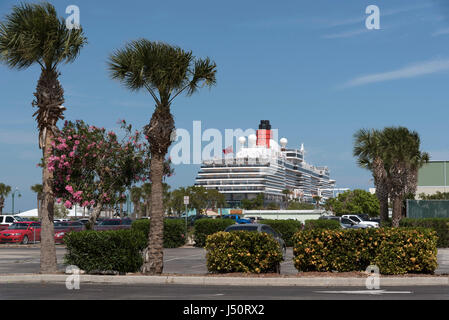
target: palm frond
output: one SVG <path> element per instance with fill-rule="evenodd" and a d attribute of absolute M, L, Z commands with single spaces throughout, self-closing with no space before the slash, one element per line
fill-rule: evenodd
<path fill-rule="evenodd" d="M 55 70 L 58 64 L 63 63 L 71 63 L 77 58 L 82 48 L 87 42 L 82 28 L 70 30 L 66 28 L 65 22 L 63 18 L 58 18 L 56 10 L 52 4 L 45 2 L 41 4 L 30 4 L 26 3 L 14 6 L 11 13 L 5 17 L 4 21 L 0 22 L 0 59 L 11 68 L 22 69 L 27 68 L 36 63 L 40 65 L 42 69 Z"/>

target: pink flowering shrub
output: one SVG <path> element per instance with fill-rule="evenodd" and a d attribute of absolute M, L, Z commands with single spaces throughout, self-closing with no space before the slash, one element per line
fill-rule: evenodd
<path fill-rule="evenodd" d="M 132 132 L 132 127 L 122 120 L 121 127 L 124 132 L 123 138 L 119 139 L 116 133 L 87 124 L 82 121 L 70 122 L 66 121 L 63 128 L 57 133 L 53 142 L 53 153 L 49 160 L 48 170 L 54 174 L 53 190 L 58 203 L 63 202 L 65 207 L 70 208 L 75 204 L 90 207 L 98 203 L 104 204 L 115 203 L 123 196 L 125 191 L 134 183 L 145 182 L 149 176 L 149 150 L 147 142 L 141 142 L 141 135 L 139 131 Z M 168 164 L 168 171 L 171 175 L 171 170 Z"/>

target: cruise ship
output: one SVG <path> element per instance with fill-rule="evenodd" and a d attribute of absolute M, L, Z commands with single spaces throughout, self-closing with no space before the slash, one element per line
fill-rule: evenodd
<path fill-rule="evenodd" d="M 256 133 L 245 137 L 239 137 L 240 149 L 230 157 L 225 156 L 224 158 L 207 160 L 203 161 L 195 182 L 195 186 L 202 186 L 208 189 L 215 189 L 224 194 L 229 207 L 238 207 L 243 199 L 255 199 L 259 194 L 263 194 L 265 204 L 272 203 L 285 204 L 285 189 L 290 191 L 288 197 L 302 202 L 311 203 L 315 201 L 313 196 L 320 196 L 322 200 L 332 197 L 336 181 L 331 179 L 328 167 L 323 166 L 319 167 L 307 163 L 304 158 L 305 152 L 303 144 L 299 149 L 287 148 L 288 140 L 284 138 L 280 139 L 278 144 L 273 138 L 273 134 L 269 120 L 262 120 Z M 233 152 L 225 148 L 224 153 Z"/>

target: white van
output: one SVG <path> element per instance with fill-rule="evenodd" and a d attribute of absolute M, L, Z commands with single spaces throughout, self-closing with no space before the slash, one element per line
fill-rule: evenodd
<path fill-rule="evenodd" d="M 10 215 L 0 215 L 0 230 L 6 229 L 11 225 L 16 222 L 17 222 L 17 220 L 14 216 Z"/>

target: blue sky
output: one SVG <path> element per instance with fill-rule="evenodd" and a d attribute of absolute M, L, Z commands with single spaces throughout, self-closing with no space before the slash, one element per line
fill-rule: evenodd
<path fill-rule="evenodd" d="M 318 165 L 328 165 L 339 187 L 367 188 L 372 185 L 369 172 L 358 168 L 352 154 L 352 135 L 357 129 L 402 125 L 419 132 L 422 140 L 422 149 L 429 152 L 434 160 L 449 159 L 448 139 L 449 63 L 449 8 L 443 1 L 383 0 L 249 1 L 164 1 L 130 0 L 124 1 L 52 0 L 62 17 L 68 4 L 80 7 L 81 22 L 89 41 L 74 64 L 61 66 L 61 82 L 65 90 L 66 120 L 83 119 L 89 123 L 115 130 L 117 119 L 125 119 L 139 129 L 150 120 L 154 104 L 148 94 L 130 92 L 109 78 L 106 65 L 108 55 L 131 40 L 142 38 L 167 42 L 192 51 L 198 57 L 208 56 L 218 64 L 217 85 L 211 89 L 204 89 L 192 97 L 179 97 L 172 106 L 177 127 L 192 131 L 192 121 L 201 120 L 203 129 L 256 128 L 261 119 L 269 119 L 280 135 L 288 138 L 290 147 L 305 144 L 307 162 Z M 35 207 L 35 196 L 29 189 L 31 185 L 41 181 L 41 170 L 35 167 L 41 156 L 37 143 L 37 132 L 31 105 L 40 70 L 37 66 L 24 71 L 13 71 L 0 64 L 0 181 L 21 189 L 22 197 L 16 203 L 16 209 L 24 211 Z M 176 175 L 168 180 L 173 188 L 193 184 L 198 165 L 175 166 Z M 380 9 L 380 30 L 367 30 L 365 25 L 367 5 L 377 5 Z M 0 0 L 0 20 L 4 17 L 18 1 Z M 8 198 L 5 209 L 10 212 L 12 200 Z"/>

